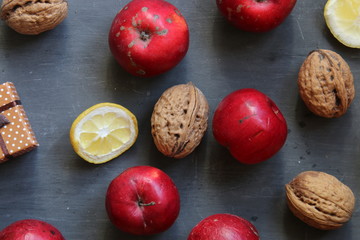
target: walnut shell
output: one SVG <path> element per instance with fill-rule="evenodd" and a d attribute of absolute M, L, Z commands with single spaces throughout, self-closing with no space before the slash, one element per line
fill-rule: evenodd
<path fill-rule="evenodd" d="M 301 97 L 310 111 L 317 115 L 328 118 L 339 117 L 346 113 L 355 95 L 354 80 L 350 68 L 343 58 L 338 54 L 332 51 L 320 49 L 310 52 L 301 67 L 298 76 L 298 82 L 299 92 Z"/>
<path fill-rule="evenodd" d="M 157 149 L 165 155 L 174 158 L 183 158 L 190 154 L 199 144 L 207 128 L 208 116 L 209 108 L 207 100 L 201 91 L 191 83 L 176 85 L 166 90 L 161 96 L 155 105 L 152 115 L 151 120 L 152 135 Z"/>
<path fill-rule="evenodd" d="M 289 208 L 293 213 L 297 217 L 309 225 L 322 230 L 329 230 L 339 228 L 350 219 L 355 205 L 355 198 L 353 193 L 350 188 L 345 185 L 333 176 L 323 172 L 311 171 L 307 171 L 301 173 L 297 176 L 289 183 L 285 185 L 286 191 L 287 201 Z"/>
<path fill-rule="evenodd" d="M 36 35 L 48 30 L 52 29 L 62 22 L 66 17 L 68 13 L 68 5 L 66 0 L 3 0 L 1 7 L 0 18 L 5 21 L 7 25 L 19 33 L 29 35 Z"/>

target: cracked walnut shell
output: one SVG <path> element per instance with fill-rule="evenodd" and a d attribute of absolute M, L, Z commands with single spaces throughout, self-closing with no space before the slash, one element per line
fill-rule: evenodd
<path fill-rule="evenodd" d="M 354 80 L 350 68 L 343 58 L 338 54 L 330 50 L 319 49 L 310 52 L 301 67 L 298 76 L 298 84 L 300 96 L 310 111 L 319 116 L 329 118 L 340 117 L 347 111 L 355 95 Z"/>
<path fill-rule="evenodd" d="M 323 230 L 329 230 L 339 228 L 351 218 L 355 203 L 355 198 L 353 193 L 350 188 L 345 185 L 333 176 L 323 172 L 313 171 L 307 171 L 301 173 L 297 176 L 289 183 L 285 185 L 288 206 L 295 216 L 304 222 L 313 227 Z"/>
<path fill-rule="evenodd" d="M 63 21 L 66 17 L 68 13 L 68 5 L 66 0 L 3 0 L 1 7 L 0 18 L 5 21 L 7 25 L 19 33 L 29 35 L 36 35 L 54 28 Z"/>
<path fill-rule="evenodd" d="M 155 105 L 151 119 L 151 129 L 154 142 L 158 150 L 168 157 L 179 158 L 183 158 L 190 154 L 200 143 L 203 136 L 207 128 L 208 116 L 209 108 L 207 100 L 201 91 L 191 83 L 176 85 L 166 90 L 161 96 Z"/>

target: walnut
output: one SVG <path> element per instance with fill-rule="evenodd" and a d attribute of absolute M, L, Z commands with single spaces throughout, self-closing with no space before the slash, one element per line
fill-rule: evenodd
<path fill-rule="evenodd" d="M 201 91 L 191 83 L 174 86 L 166 90 L 161 96 L 155 105 L 151 119 L 152 135 L 156 146 L 160 152 L 167 156 L 177 158 L 183 158 L 192 152 L 199 144 L 207 128 L 208 116 L 209 108 L 207 100 Z"/>
<path fill-rule="evenodd" d="M 328 118 L 339 117 L 346 113 L 355 95 L 354 82 L 350 68 L 343 58 L 338 54 L 332 51 L 319 49 L 310 52 L 301 67 L 298 76 L 298 84 L 300 95 L 303 100 L 310 111 L 317 115 Z"/>
<path fill-rule="evenodd" d="M 0 18 L 5 21 L 7 25 L 19 33 L 23 34 L 32 35 L 36 35 L 48 30 L 52 29 L 62 22 L 66 18 L 68 11 L 68 5 L 66 0 L 3 0 L 1 7 Z"/>
<path fill-rule="evenodd" d="M 309 225 L 322 230 L 329 230 L 339 228 L 350 219 L 355 205 L 355 198 L 353 193 L 350 188 L 345 185 L 333 176 L 323 172 L 311 171 L 307 171 L 301 173 L 297 176 L 289 183 L 285 185 L 286 191 L 287 201 L 289 208 L 293 213 L 297 217 Z"/>

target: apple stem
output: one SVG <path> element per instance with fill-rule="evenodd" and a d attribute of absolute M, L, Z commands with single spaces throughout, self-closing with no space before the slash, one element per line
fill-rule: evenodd
<path fill-rule="evenodd" d="M 144 41 L 147 41 L 150 37 L 150 33 L 147 31 L 141 31 L 140 34 L 140 39 Z"/>
<path fill-rule="evenodd" d="M 138 204 L 140 206 L 151 206 L 155 205 L 155 202 L 153 201 L 149 203 L 144 203 L 140 201 Z"/>

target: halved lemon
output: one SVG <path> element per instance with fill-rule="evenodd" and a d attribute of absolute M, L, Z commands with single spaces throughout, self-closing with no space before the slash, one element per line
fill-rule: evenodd
<path fill-rule="evenodd" d="M 326 23 L 331 32 L 335 38 L 345 45 L 349 47 L 356 48 L 360 48 L 360 0 L 328 0 L 325 6 L 324 11 L 324 15 Z"/>
<path fill-rule="evenodd" d="M 138 131 L 137 118 L 127 109 L 120 105 L 112 103 L 100 103 L 89 108 L 79 115 L 74 121 L 70 130 L 70 140 L 75 152 L 85 160 L 91 163 L 98 164 L 107 162 L 117 157 L 130 148 L 136 142 Z"/>

